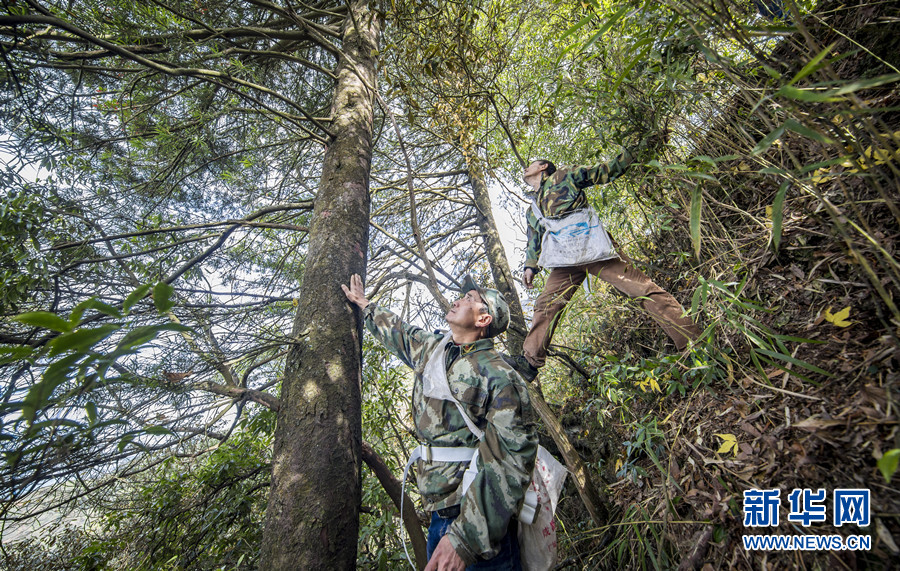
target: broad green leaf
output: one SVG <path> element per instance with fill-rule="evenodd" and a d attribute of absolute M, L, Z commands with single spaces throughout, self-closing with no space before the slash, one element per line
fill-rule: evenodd
<path fill-rule="evenodd" d="M 158 282 L 153 289 L 153 298 L 155 306 L 160 313 L 164 313 L 170 310 L 174 305 L 174 301 L 172 297 L 174 293 L 174 287 L 164 282 Z"/>
<path fill-rule="evenodd" d="M 882 457 L 877 461 L 877 465 L 887 483 L 890 483 L 892 477 L 896 472 L 900 463 L 900 449 L 895 448 L 890 450 L 882 455 Z"/>
<path fill-rule="evenodd" d="M 716 177 L 710 174 L 701 172 L 693 171 L 684 172 L 685 176 L 716 182 L 719 180 Z"/>
<path fill-rule="evenodd" d="M 711 157 L 704 155 L 697 156 L 693 156 L 690 160 L 694 161 L 708 164 L 714 168 L 716 166 L 716 162 Z"/>
<path fill-rule="evenodd" d="M 191 331 L 190 327 L 181 324 L 171 323 L 147 326 L 140 326 L 133 329 L 124 336 L 117 346 L 115 354 L 120 355 L 133 348 L 144 344 L 156 338 L 159 333 L 163 331 L 167 331 L 186 332 Z"/>
<path fill-rule="evenodd" d="M 23 347 L 13 346 L 11 347 L 0 347 L 0 365 L 3 365 L 27 359 L 39 352 L 31 347 Z"/>
<path fill-rule="evenodd" d="M 562 36 L 560 36 L 560 41 L 564 40 L 570 36 L 578 32 L 578 31 L 592 20 L 594 19 L 594 14 L 589 14 L 584 16 L 581 20 L 564 32 Z"/>
<path fill-rule="evenodd" d="M 123 303 L 123 311 L 127 313 L 141 300 L 146 297 L 151 287 L 149 284 L 144 284 L 139 287 L 127 297 Z"/>
<path fill-rule="evenodd" d="M 111 420 L 102 421 L 93 426 L 94 429 L 99 429 L 107 426 L 118 425 L 128 425 L 127 421 L 120 419 L 109 419 Z"/>
<path fill-rule="evenodd" d="M 826 171 L 828 167 L 841 164 L 851 158 L 849 156 L 845 155 L 837 158 L 815 163 L 803 167 L 798 171 L 803 174 L 824 168 Z"/>
<path fill-rule="evenodd" d="M 781 185 L 772 204 L 772 239 L 775 251 L 777 252 L 779 248 L 782 234 L 783 216 L 783 208 L 786 191 L 790 185 L 788 181 L 784 181 Z"/>
<path fill-rule="evenodd" d="M 647 54 L 652 46 L 653 38 L 646 38 L 636 44 L 631 48 L 636 51 L 639 46 L 644 46 L 628 64 L 625 68 L 619 75 L 616 81 L 612 87 L 611 92 L 615 93 L 623 81 L 629 76 L 632 69 L 639 63 L 645 62 L 647 58 Z"/>
<path fill-rule="evenodd" d="M 83 352 L 110 336 L 122 326 L 116 324 L 109 324 L 98 327 L 81 329 L 63 334 L 48 343 L 49 350 L 49 356 L 55 356 L 67 351 Z"/>
<path fill-rule="evenodd" d="M 132 444 L 144 451 L 148 451 L 147 447 L 139 441 L 134 440 L 139 434 L 143 432 L 142 430 L 133 431 L 127 432 L 123 435 L 119 442 L 118 447 L 118 451 L 121 452 L 129 445 L 127 444 Z"/>
<path fill-rule="evenodd" d="M 116 318 L 121 318 L 121 313 L 118 309 L 100 301 L 93 297 L 79 303 L 73 309 L 69 319 L 70 325 L 74 328 L 81 322 L 83 315 L 88 309 L 95 309 L 101 313 Z"/>
<path fill-rule="evenodd" d="M 52 419 L 35 423 L 29 428 L 36 433 L 44 428 L 52 428 L 66 426 L 80 428 L 84 427 L 83 424 L 71 419 L 59 418 Z"/>
<path fill-rule="evenodd" d="M 97 420 L 97 406 L 93 401 L 89 401 L 85 407 L 86 414 L 88 422 L 91 426 L 95 425 Z"/>
<path fill-rule="evenodd" d="M 55 314 L 50 312 L 39 311 L 20 314 L 13 317 L 12 320 L 31 326 L 44 328 L 63 333 L 67 332 L 72 330 L 72 325 L 67 321 Z"/>
<path fill-rule="evenodd" d="M 582 48 L 582 50 L 587 49 L 595 41 L 604 35 L 630 8 L 629 4 L 624 4 L 620 9 L 613 14 L 607 17 L 606 20 L 600 28 L 594 35 L 589 42 L 586 43 Z"/>
<path fill-rule="evenodd" d="M 152 426 L 148 427 L 144 430 L 147 434 L 156 435 L 165 435 L 167 436 L 175 434 L 171 430 L 163 426 L 157 425 Z"/>
<path fill-rule="evenodd" d="M 692 192 L 690 219 L 690 233 L 695 257 L 699 258 L 701 246 L 700 235 L 701 216 L 702 206 L 702 186 L 696 185 Z"/>
<path fill-rule="evenodd" d="M 700 286 L 696 288 L 692 298 L 692 302 L 690 312 L 692 314 L 698 314 L 704 306 L 705 308 L 708 291 L 708 285 L 705 281 L 701 281 Z"/>
<path fill-rule="evenodd" d="M 126 432 L 121 438 L 117 446 L 118 452 L 122 452 L 126 447 L 130 443 L 133 441 L 136 435 L 134 432 Z"/>
<path fill-rule="evenodd" d="M 22 402 L 22 417 L 29 424 L 33 423 L 36 417 L 37 411 L 48 405 L 55 389 L 69 378 L 70 373 L 81 356 L 76 354 L 67 356 L 51 364 L 45 371 L 40 381 L 33 385 Z"/>

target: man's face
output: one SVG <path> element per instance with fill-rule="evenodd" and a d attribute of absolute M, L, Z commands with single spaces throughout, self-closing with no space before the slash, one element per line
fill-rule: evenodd
<path fill-rule="evenodd" d="M 523 174 L 523 179 L 527 181 L 527 179 L 535 175 L 540 175 L 541 172 L 546 169 L 546 164 L 539 161 L 534 161 L 526 167 Z"/>
<path fill-rule="evenodd" d="M 469 329 L 474 329 L 480 317 L 486 314 L 484 310 L 484 303 L 477 291 L 471 290 L 461 298 L 452 303 L 446 317 L 448 323 L 463 327 Z"/>

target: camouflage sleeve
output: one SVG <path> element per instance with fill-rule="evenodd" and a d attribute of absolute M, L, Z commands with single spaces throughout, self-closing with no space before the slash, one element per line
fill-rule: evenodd
<path fill-rule="evenodd" d="M 526 212 L 527 230 L 527 237 L 526 258 L 524 267 L 534 269 L 537 273 L 541 269 L 538 262 L 540 256 L 543 233 L 543 228 L 529 207 Z"/>
<path fill-rule="evenodd" d="M 451 526 L 447 534 L 452 547 L 469 566 L 479 560 L 492 558 L 499 553 L 499 545 L 507 531 L 510 519 L 515 516 L 520 508 L 525 489 L 530 481 L 537 450 L 537 435 L 534 429 L 534 415 L 523 381 L 511 380 L 493 396 L 486 418 L 485 436 L 479 445 L 479 472 L 461 502 L 461 512 Z"/>
<path fill-rule="evenodd" d="M 366 327 L 388 350 L 413 369 L 427 358 L 426 351 L 434 345 L 429 343 L 440 337 L 417 327 L 404 323 L 397 315 L 390 311 L 379 307 L 370 302 L 363 312 Z"/>
<path fill-rule="evenodd" d="M 606 184 L 613 181 L 623 175 L 634 161 L 634 155 L 627 149 L 626 149 L 614 159 L 608 163 L 602 163 L 589 167 L 579 167 L 573 170 L 571 174 L 576 187 L 582 189 L 590 186 Z"/>

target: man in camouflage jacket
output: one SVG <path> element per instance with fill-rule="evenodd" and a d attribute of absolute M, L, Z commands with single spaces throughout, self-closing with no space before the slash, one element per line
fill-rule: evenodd
<path fill-rule="evenodd" d="M 453 303 L 446 316 L 451 334 L 451 339 L 405 323 L 395 314 L 372 303 L 365 297 L 361 277 L 352 275 L 349 287 L 341 285 L 348 299 L 362 309 L 366 327 L 383 344 L 415 372 L 412 396 L 412 413 L 418 439 L 429 446 L 478 448 L 480 470 L 464 495 L 460 484 L 469 462 L 431 462 L 421 459 L 417 462 L 418 486 L 426 510 L 433 512 L 428 541 L 429 564 L 426 570 L 499 569 L 520 569 L 515 519 L 530 481 L 537 449 L 534 416 L 524 382 L 494 349 L 493 337 L 503 332 L 509 324 L 509 308 L 503 296 L 496 290 L 478 287 L 467 275 L 461 292 L 464 296 Z M 440 344 L 445 344 L 444 359 L 450 391 L 484 435 L 480 441 L 467 426 L 455 404 L 450 401 L 424 396 L 423 373 L 428 359 Z"/>
<path fill-rule="evenodd" d="M 533 380 L 540 367 L 544 365 L 552 336 L 560 313 L 589 273 L 597 276 L 628 296 L 634 298 L 641 297 L 643 306 L 673 340 L 678 350 L 683 350 L 690 340 L 698 338 L 701 330 L 691 319 L 685 316 L 683 308 L 673 296 L 657 285 L 633 265 L 615 257 L 575 266 L 552 268 L 542 292 L 536 301 L 532 325 L 523 345 L 523 354 L 510 360 L 526 380 Z M 534 160 L 524 171 L 523 180 L 535 190 L 534 198 L 543 216 L 549 218 L 561 217 L 571 212 L 589 206 L 584 188 L 609 183 L 623 175 L 634 160 L 633 154 L 627 149 L 611 162 L 592 166 L 577 166 L 558 170 L 552 162 L 545 160 Z M 540 272 L 539 260 L 544 231 L 539 220 L 529 207 L 526 214 L 528 226 L 527 249 L 523 281 L 526 288 L 532 289 L 534 277 Z"/>

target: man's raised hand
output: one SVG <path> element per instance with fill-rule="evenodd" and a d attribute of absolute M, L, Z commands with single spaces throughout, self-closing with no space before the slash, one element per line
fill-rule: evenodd
<path fill-rule="evenodd" d="M 349 301 L 350 301 L 358 306 L 362 309 L 365 309 L 369 303 L 369 300 L 365 297 L 363 283 L 361 277 L 357 274 L 353 274 L 350 278 L 350 283 L 349 287 L 341 283 L 341 287 Z"/>

